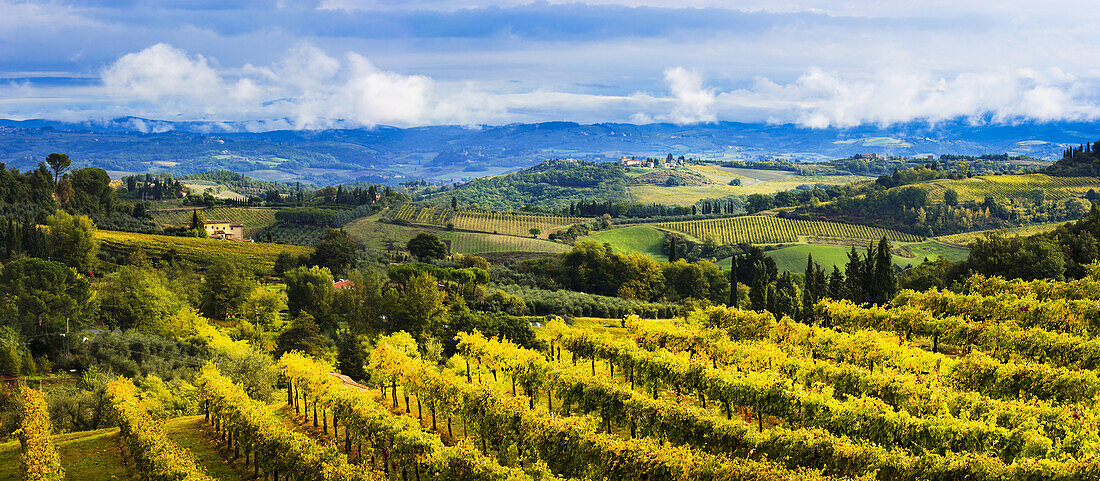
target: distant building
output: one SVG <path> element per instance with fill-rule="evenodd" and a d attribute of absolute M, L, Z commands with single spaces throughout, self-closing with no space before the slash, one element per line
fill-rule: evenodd
<path fill-rule="evenodd" d="M 211 238 L 244 241 L 244 228 L 243 223 L 237 222 L 231 222 L 227 220 L 205 220 L 205 228 L 207 235 Z"/>
<path fill-rule="evenodd" d="M 876 153 L 872 153 L 868 154 L 857 154 L 852 157 L 855 159 L 881 160 L 886 160 L 886 157 Z"/>
<path fill-rule="evenodd" d="M 343 290 L 348 289 L 353 287 L 355 285 L 351 281 L 347 280 L 339 279 L 341 280 L 334 281 L 334 286 L 333 284 L 334 289 L 339 290 Z"/>
<path fill-rule="evenodd" d="M 618 164 L 619 166 L 628 167 L 642 166 L 644 163 L 644 161 L 632 158 L 627 157 L 623 157 L 619 159 Z"/>

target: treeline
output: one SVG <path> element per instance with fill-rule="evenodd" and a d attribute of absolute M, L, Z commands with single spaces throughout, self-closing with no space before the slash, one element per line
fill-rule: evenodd
<path fill-rule="evenodd" d="M 587 217 L 598 217 L 607 214 L 614 218 L 622 217 L 631 218 L 639 218 L 677 216 L 695 214 L 695 209 L 691 207 L 659 204 L 644 204 L 621 202 L 615 202 L 608 200 L 602 202 L 582 200 L 574 203 L 570 203 L 568 209 L 561 209 L 558 213 L 565 215 Z"/>
<path fill-rule="evenodd" d="M 1086 176 L 1095 177 L 1100 176 L 1100 141 L 1096 141 L 1069 148 L 1063 151 L 1063 157 L 1045 170 L 1047 174 L 1054 176 Z"/>
<path fill-rule="evenodd" d="M 936 162 L 912 169 L 896 171 L 892 174 L 880 176 L 877 180 L 806 190 L 796 190 L 767 194 L 751 194 L 745 200 L 745 210 L 750 214 L 776 208 L 795 207 L 795 210 L 779 212 L 779 216 L 809 220 L 828 220 L 876 226 L 927 237 L 1027 223 L 1039 223 L 1080 218 L 1089 209 L 1089 202 L 1074 198 L 1057 201 L 1049 200 L 1045 190 L 1037 189 L 1023 197 L 998 200 L 988 195 L 981 201 L 972 200 L 960 201 L 958 192 L 949 188 L 945 190 L 943 202 L 931 202 L 928 186 L 918 184 L 929 180 L 961 178 L 960 172 L 942 170 Z"/>
<path fill-rule="evenodd" d="M 458 204 L 492 210 L 513 210 L 527 204 L 540 206 L 553 211 L 568 208 L 570 204 L 585 201 L 621 203 L 627 201 L 625 187 L 631 182 L 624 169 L 614 164 L 583 161 L 561 160 L 550 160 L 524 170 L 506 175 L 476 179 L 455 188 L 436 198 L 441 202 L 449 201 L 452 195 Z"/>
<path fill-rule="evenodd" d="M 121 179 L 125 186 L 119 189 L 119 196 L 130 199 L 151 200 L 178 199 L 184 195 L 184 188 L 181 182 L 168 173 L 154 174 L 147 173 L 125 176 Z"/>
<path fill-rule="evenodd" d="M 967 177 L 977 175 L 1017 172 L 1028 169 L 1025 165 L 1013 161 L 1020 161 L 1037 160 L 1026 156 L 1011 156 L 1007 154 L 985 154 L 978 156 L 947 154 L 942 154 L 934 163 L 944 170 L 950 170 Z M 885 159 L 852 158 L 836 159 L 824 163 L 838 171 L 859 175 L 889 175 L 895 171 L 916 169 L 929 165 L 928 159 L 919 158 L 892 157 Z"/>
<path fill-rule="evenodd" d="M 133 204 L 120 202 L 107 172 L 97 168 L 69 169 L 71 162 L 67 155 L 55 153 L 49 155 L 46 162 L 40 162 L 36 169 L 23 172 L 0 163 L 0 212 L 10 221 L 43 223 L 46 217 L 59 208 L 72 213 L 87 215 L 103 228 L 147 232 L 156 232 L 158 228 L 145 211 L 145 206 L 140 203 Z"/>
<path fill-rule="evenodd" d="M 1100 258 L 1097 239 L 1100 239 L 1100 211 L 1094 203 L 1087 215 L 1075 222 L 1064 224 L 1049 232 L 1025 236 L 1008 236 L 998 232 L 993 232 L 970 243 L 970 252 L 968 260 L 953 262 L 942 259 L 911 268 L 901 274 L 902 285 L 907 288 L 922 290 L 934 287 L 943 288 L 957 287 L 971 273 L 979 273 L 988 276 L 999 276 L 1010 279 L 1052 279 L 1056 280 L 1084 278 L 1088 274 L 1086 266 Z"/>

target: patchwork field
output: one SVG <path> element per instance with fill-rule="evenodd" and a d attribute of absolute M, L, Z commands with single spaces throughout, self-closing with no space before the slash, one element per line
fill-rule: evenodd
<path fill-rule="evenodd" d="M 357 219 L 347 224 L 343 228 L 347 233 L 369 252 L 378 253 L 393 250 L 404 251 L 408 241 L 420 233 L 435 231 L 432 229 L 379 222 L 380 214 Z"/>

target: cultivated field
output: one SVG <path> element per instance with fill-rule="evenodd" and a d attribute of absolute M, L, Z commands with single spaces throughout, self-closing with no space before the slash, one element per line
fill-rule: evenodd
<path fill-rule="evenodd" d="M 992 196 L 995 200 L 1014 199 L 1030 199 L 1033 190 L 1039 188 L 1045 191 L 1047 200 L 1061 200 L 1071 197 L 1081 197 L 1091 189 L 1100 189 L 1100 178 L 1090 177 L 1055 177 L 1042 174 L 1022 174 L 1020 175 L 1007 175 L 983 176 L 957 180 L 938 180 L 931 183 L 930 197 L 937 201 L 942 201 L 944 191 L 949 188 L 957 191 L 959 202 L 972 201 L 981 202 L 987 196 Z"/>
<path fill-rule="evenodd" d="M 539 237 L 544 239 L 554 231 L 566 229 L 573 224 L 589 221 L 585 218 L 566 216 L 516 213 L 512 212 L 494 212 L 466 209 L 455 211 L 443 206 L 431 204 L 425 205 L 406 203 L 401 206 L 394 215 L 395 219 L 402 220 L 412 224 L 436 227 L 445 227 L 449 222 L 455 229 L 513 236 L 530 237 L 530 228 L 537 228 L 541 231 Z"/>
<path fill-rule="evenodd" d="M 1008 236 L 1018 235 L 1025 236 L 1051 231 L 1068 222 L 1062 222 L 1044 223 L 1011 228 L 977 231 L 935 237 L 934 239 L 947 243 L 964 246 L 977 239 L 982 237 L 991 232 L 1000 232 Z"/>
<path fill-rule="evenodd" d="M 204 209 L 200 208 L 150 211 L 154 221 L 163 226 L 180 226 L 189 225 L 193 210 L 199 210 L 201 215 L 206 219 L 217 220 L 225 220 L 244 223 L 247 235 L 251 235 L 258 231 L 275 224 L 275 209 L 260 207 L 216 207 Z"/>
<path fill-rule="evenodd" d="M 733 168 L 708 165 L 688 165 L 687 169 L 704 176 L 713 183 L 704 185 L 671 186 L 645 185 L 633 185 L 627 187 L 631 200 L 640 203 L 656 203 L 682 205 L 691 205 L 703 199 L 724 197 L 732 195 L 748 195 L 758 193 L 766 194 L 795 189 L 801 185 L 823 184 L 834 185 L 870 179 L 870 177 L 848 175 L 844 176 L 809 175 L 803 176 L 794 172 L 758 169 Z M 741 180 L 741 186 L 732 186 L 728 184 L 735 179 Z"/>
<path fill-rule="evenodd" d="M 540 238 L 545 238 L 551 233 L 557 230 L 567 229 L 571 224 L 584 223 L 587 219 L 576 217 L 562 216 L 488 212 L 465 210 L 460 210 L 453 215 L 453 222 L 456 229 L 468 230 L 525 237 L 530 237 L 529 229 L 534 228 L 541 229 Z"/>
<path fill-rule="evenodd" d="M 406 203 L 400 206 L 394 216 L 395 219 L 402 220 L 413 224 L 434 226 L 437 227 L 445 227 L 447 221 L 450 216 L 450 209 L 443 206 L 434 204 L 424 205 Z"/>
<path fill-rule="evenodd" d="M 127 255 L 139 248 L 150 258 L 163 258 L 171 252 L 183 259 L 202 265 L 210 263 L 214 258 L 231 257 L 245 259 L 252 268 L 269 270 L 273 267 L 275 259 L 281 251 L 285 251 L 305 256 L 312 252 L 312 248 L 298 246 L 253 242 L 246 242 L 186 237 L 180 237 L 100 230 L 96 234 L 104 251 L 119 255 Z"/>
<path fill-rule="evenodd" d="M 859 225 L 830 222 L 787 219 L 768 216 L 742 216 L 729 218 L 661 223 L 656 226 L 684 233 L 701 240 L 710 237 L 721 243 L 745 243 L 758 244 L 791 243 L 799 242 L 801 237 L 809 236 L 838 239 L 878 240 L 885 236 L 889 240 L 895 242 L 916 242 L 922 240 L 917 236 L 887 229 Z"/>
<path fill-rule="evenodd" d="M 442 239 L 451 240 L 451 252 L 459 254 L 475 254 L 501 252 L 528 252 L 556 254 L 566 251 L 569 247 L 565 244 L 527 237 L 527 238 L 513 236 L 463 232 L 446 232 L 441 234 Z"/>

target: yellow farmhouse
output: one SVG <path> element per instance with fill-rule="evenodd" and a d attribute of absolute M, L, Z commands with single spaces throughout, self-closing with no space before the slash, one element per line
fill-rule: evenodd
<path fill-rule="evenodd" d="M 232 222 L 225 220 L 205 220 L 205 228 L 207 235 L 211 238 L 215 238 L 242 241 L 244 240 L 244 228 L 243 223 L 237 222 Z"/>

